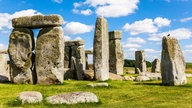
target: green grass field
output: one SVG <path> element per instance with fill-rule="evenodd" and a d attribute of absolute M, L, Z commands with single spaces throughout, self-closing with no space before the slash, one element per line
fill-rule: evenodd
<path fill-rule="evenodd" d="M 108 82 L 110 86 L 108 87 L 103 87 L 91 88 L 87 86 L 87 84 L 92 83 L 96 83 L 96 81 L 74 81 L 72 80 L 64 81 L 64 83 L 59 85 L 31 85 L 25 84 L 23 85 L 19 84 L 1 83 L 0 86 L 0 108 L 18 107 L 37 108 L 93 108 L 191 108 L 192 106 L 192 78 L 188 78 L 188 84 L 180 86 L 162 86 L 161 84 L 161 80 L 155 81 L 140 82 L 128 81 L 112 81 L 110 80 L 106 82 Z M 21 101 L 20 103 L 16 98 L 21 91 L 37 91 L 41 92 L 44 98 L 45 98 L 52 95 L 63 93 L 81 91 L 93 92 L 97 95 L 99 99 L 99 103 L 85 103 L 74 105 L 51 105 L 43 101 L 41 103 L 35 104 L 29 104 L 21 105 Z M 129 68 L 132 69 L 134 68 Z"/>

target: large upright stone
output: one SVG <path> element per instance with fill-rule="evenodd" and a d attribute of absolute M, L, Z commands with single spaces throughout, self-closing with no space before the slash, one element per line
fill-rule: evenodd
<path fill-rule="evenodd" d="M 183 54 L 176 38 L 168 36 L 164 36 L 162 42 L 162 49 L 161 62 L 161 66 L 162 84 L 165 85 L 179 85 L 186 84 L 187 82 L 187 80 L 184 71 L 185 73 L 185 62 Z"/>
<path fill-rule="evenodd" d="M 40 84 L 54 84 L 61 83 L 63 82 L 64 66 L 64 36 L 62 27 L 51 27 L 49 28 L 44 28 L 39 32 L 36 43 L 36 61 L 35 61 L 37 76 L 37 83 Z"/>
<path fill-rule="evenodd" d="M 146 59 L 145 59 L 145 52 L 142 49 L 141 51 L 137 51 L 135 52 L 135 73 L 139 74 L 138 69 L 142 72 L 146 72 Z M 139 68 L 137 69 L 137 68 Z"/>
<path fill-rule="evenodd" d="M 124 59 L 123 49 L 121 45 L 120 41 L 122 37 L 122 32 L 120 31 L 113 31 L 109 32 L 109 71 L 116 74 L 121 75 L 123 75 L 123 71 Z"/>
<path fill-rule="evenodd" d="M 68 65 L 68 69 L 69 67 L 71 71 L 67 71 L 70 73 L 67 73 L 68 75 L 73 77 L 75 79 L 79 80 L 83 80 L 84 76 L 85 66 L 85 52 L 84 48 L 83 44 L 84 46 L 84 42 L 83 40 L 80 40 L 76 41 L 66 41 L 65 44 L 65 52 L 66 50 L 65 57 L 65 63 L 69 64 Z M 65 78 L 67 78 L 66 76 Z"/>
<path fill-rule="evenodd" d="M 25 28 L 15 28 L 10 35 L 9 45 L 8 54 L 9 52 L 10 64 L 10 71 L 11 81 L 15 83 L 21 83 L 19 84 L 26 83 L 32 83 L 32 52 L 34 49 L 34 39 L 32 30 Z"/>
<path fill-rule="evenodd" d="M 109 42 L 108 29 L 108 25 L 107 20 L 102 17 L 98 17 L 100 18 L 97 18 L 95 29 L 94 41 L 93 56 L 94 75 L 94 78 L 97 80 L 108 80 L 109 76 Z"/>
<path fill-rule="evenodd" d="M 0 82 L 6 82 L 10 81 L 10 77 L 9 70 L 7 63 L 7 54 L 1 53 L 1 50 L 0 52 Z"/>
<path fill-rule="evenodd" d="M 159 73 L 160 71 L 160 60 L 159 59 L 155 59 L 152 63 L 151 73 L 152 72 L 153 73 Z"/>
<path fill-rule="evenodd" d="M 57 26 L 61 26 L 63 23 L 64 22 L 62 17 L 59 15 L 50 15 L 46 16 L 40 15 L 36 15 L 32 16 L 27 16 L 23 17 L 15 18 L 12 19 L 12 26 L 15 28 L 34 28 L 32 29 L 39 28 L 50 27 Z"/>

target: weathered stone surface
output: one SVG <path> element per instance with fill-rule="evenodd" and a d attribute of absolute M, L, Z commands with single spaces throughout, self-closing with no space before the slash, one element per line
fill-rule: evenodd
<path fill-rule="evenodd" d="M 124 57 L 123 49 L 121 45 L 120 40 L 122 36 L 122 32 L 120 31 L 111 31 L 113 32 L 109 32 L 109 71 L 116 74 L 121 75 L 123 75 Z"/>
<path fill-rule="evenodd" d="M 74 77 L 70 79 L 72 79 L 83 80 L 84 76 L 85 66 L 85 52 L 84 48 L 83 44 L 84 46 L 84 41 L 80 40 L 76 41 L 66 41 L 65 44 L 65 52 L 66 50 L 65 57 L 65 63 L 67 63 L 67 65 L 64 67 L 66 68 L 68 64 L 68 69 L 69 68 L 71 69 L 68 71 L 67 72 L 68 75 L 66 76 L 72 76 Z M 68 79 L 70 78 L 66 77 L 64 77 Z"/>
<path fill-rule="evenodd" d="M 40 15 L 36 15 L 32 16 L 27 16 L 23 17 L 15 18 L 12 19 L 12 26 L 15 28 L 32 28 L 34 29 L 39 28 L 50 27 L 57 26 L 61 26 L 63 23 L 64 22 L 62 17 L 59 15 L 50 15 L 46 16 Z"/>
<path fill-rule="evenodd" d="M 6 82 L 10 81 L 10 77 L 9 70 L 7 63 L 7 54 L 1 54 L 0 52 L 0 82 Z"/>
<path fill-rule="evenodd" d="M 7 50 L 0 50 L 0 54 L 8 54 Z"/>
<path fill-rule="evenodd" d="M 35 61 L 37 77 L 37 83 L 40 84 L 54 84 L 61 83 L 63 82 L 64 68 L 64 40 L 63 31 L 62 27 L 51 27 L 49 28 L 45 28 L 40 31 L 37 38 L 36 45 L 36 56 Z"/>
<path fill-rule="evenodd" d="M 13 29 L 12 34 L 11 32 L 9 43 L 9 47 L 8 51 L 10 60 L 10 71 L 11 81 L 15 83 L 32 83 L 32 72 L 33 72 L 31 68 L 32 66 L 32 52 L 34 48 L 34 39 L 32 30 L 25 28 L 15 28 L 17 29 Z"/>
<path fill-rule="evenodd" d="M 70 104 L 85 103 L 90 103 L 97 102 L 99 101 L 97 97 L 94 93 L 88 92 L 73 92 L 71 93 L 61 94 L 48 97 L 46 99 L 47 102 L 53 104 Z"/>
<path fill-rule="evenodd" d="M 139 73 L 139 76 L 146 76 L 147 77 L 151 80 L 160 80 L 161 78 L 161 74 L 159 73 L 153 73 L 147 72 L 146 72 Z"/>
<path fill-rule="evenodd" d="M 107 83 L 94 83 L 96 84 L 92 83 L 87 85 L 94 88 L 95 87 L 108 87 L 110 85 Z"/>
<path fill-rule="evenodd" d="M 134 79 L 139 82 L 146 81 L 150 80 L 150 78 L 146 76 L 138 76 Z"/>
<path fill-rule="evenodd" d="M 137 68 L 140 68 L 138 69 L 142 72 L 146 72 L 146 64 L 145 53 L 142 49 L 141 51 L 136 51 L 135 54 L 135 73 L 139 74 L 137 73 L 139 73 Z"/>
<path fill-rule="evenodd" d="M 90 70 L 89 69 L 88 56 L 88 54 L 93 54 L 93 51 L 91 50 L 85 50 L 85 54 L 86 66 L 86 70 Z"/>
<path fill-rule="evenodd" d="M 135 77 L 131 76 L 123 76 L 123 80 L 126 81 L 131 81 L 135 80 Z"/>
<path fill-rule="evenodd" d="M 93 62 L 94 72 L 94 76 L 96 80 L 108 80 L 109 76 L 109 42 L 108 29 L 108 25 L 107 20 L 102 17 L 98 17 L 100 18 L 97 18 L 95 29 L 94 41 L 93 56 Z"/>
<path fill-rule="evenodd" d="M 165 85 L 182 85 L 187 83 L 187 81 L 186 76 L 184 72 L 185 72 L 185 66 L 186 66 L 183 54 L 179 44 L 176 38 L 169 36 L 164 36 L 162 42 L 162 47 L 161 62 L 161 66 L 162 84 Z"/>
<path fill-rule="evenodd" d="M 24 91 L 26 92 L 22 92 L 18 95 L 17 99 L 22 101 L 22 104 L 29 103 L 40 103 L 43 99 L 42 94 L 40 92 L 32 91 Z"/>
<path fill-rule="evenodd" d="M 159 73 L 160 71 L 160 60 L 159 59 L 155 59 L 152 63 L 151 73 L 152 72 L 153 73 Z"/>

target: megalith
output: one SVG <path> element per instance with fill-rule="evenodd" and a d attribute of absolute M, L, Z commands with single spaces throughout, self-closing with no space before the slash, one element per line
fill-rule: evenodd
<path fill-rule="evenodd" d="M 64 36 L 62 27 L 49 27 L 41 29 L 38 35 L 36 43 L 36 53 L 35 62 L 37 77 L 37 83 L 40 84 L 56 84 L 61 83 L 63 82 L 64 68 Z"/>
<path fill-rule="evenodd" d="M 115 31 L 113 31 L 109 32 L 109 70 L 112 74 L 113 73 L 120 75 L 123 75 L 124 58 L 124 56 L 123 49 L 120 42 L 120 41 L 122 37 L 122 32 L 117 30 Z"/>
<path fill-rule="evenodd" d="M 82 40 L 79 40 L 75 41 L 66 41 L 65 44 L 65 63 L 68 64 L 68 68 L 70 68 L 70 71 L 67 71 L 69 72 L 64 74 L 66 75 L 65 78 L 68 79 L 70 77 L 74 79 L 81 80 L 85 79 L 84 78 L 85 64 L 85 52 L 84 48 L 83 44 L 84 46 L 84 41 Z"/>
<path fill-rule="evenodd" d="M 171 36 L 164 36 L 162 40 L 162 47 L 161 62 L 161 66 L 162 84 L 165 85 L 182 85 L 187 83 L 187 80 L 185 74 L 185 67 L 186 65 L 182 51 L 178 42 L 177 39 Z"/>
<path fill-rule="evenodd" d="M 94 41 L 93 54 L 93 62 L 94 74 L 94 78 L 97 80 L 102 80 L 100 81 L 108 80 L 109 76 L 109 43 L 108 28 L 108 24 L 106 19 L 102 17 L 98 17 L 96 21 L 94 37 Z"/>
<path fill-rule="evenodd" d="M 14 28 L 11 34 L 10 33 L 9 41 L 9 45 L 8 52 L 10 60 L 10 72 L 11 80 L 13 83 L 17 83 L 21 84 L 26 83 L 33 83 L 32 76 L 32 52 L 34 49 L 34 39 L 32 30 L 31 30 L 27 28 Z"/>
<path fill-rule="evenodd" d="M 5 51 L 0 51 L 0 82 L 6 82 L 10 81 L 10 77 L 9 70 L 7 62 L 8 62 L 7 57 L 7 52 Z"/>
<path fill-rule="evenodd" d="M 152 63 L 152 65 L 151 72 L 154 73 L 159 73 L 160 71 L 160 60 L 156 58 Z"/>
<path fill-rule="evenodd" d="M 135 73 L 138 74 L 139 74 L 138 70 L 139 68 L 140 72 L 146 72 L 146 63 L 145 54 L 144 50 L 139 50 L 141 51 L 136 51 L 135 54 Z"/>

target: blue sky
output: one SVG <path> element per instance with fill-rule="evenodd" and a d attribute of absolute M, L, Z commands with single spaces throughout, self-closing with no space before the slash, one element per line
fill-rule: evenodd
<path fill-rule="evenodd" d="M 94 29 L 96 18 L 99 16 L 104 16 L 108 21 L 109 31 L 116 30 L 120 30 L 124 33 L 121 41 L 124 51 L 125 58 L 130 59 L 134 59 L 134 52 L 137 50 L 145 50 L 146 54 L 146 59 L 150 61 L 154 60 L 156 58 L 160 58 L 161 50 L 161 38 L 169 33 L 178 39 L 184 54 L 186 62 L 192 62 L 192 9 L 191 11 L 192 4 L 192 0 L 0 0 L 0 49 L 6 49 L 8 44 L 9 38 L 10 33 L 12 29 L 11 23 L 11 19 L 15 17 L 25 16 L 29 15 L 42 14 L 46 15 L 51 14 L 60 14 L 63 18 L 65 22 L 63 26 L 66 41 L 67 40 L 72 40 L 83 39 L 85 42 L 85 49 L 89 50 L 93 48 Z M 34 30 L 36 38 L 38 30 Z"/>

